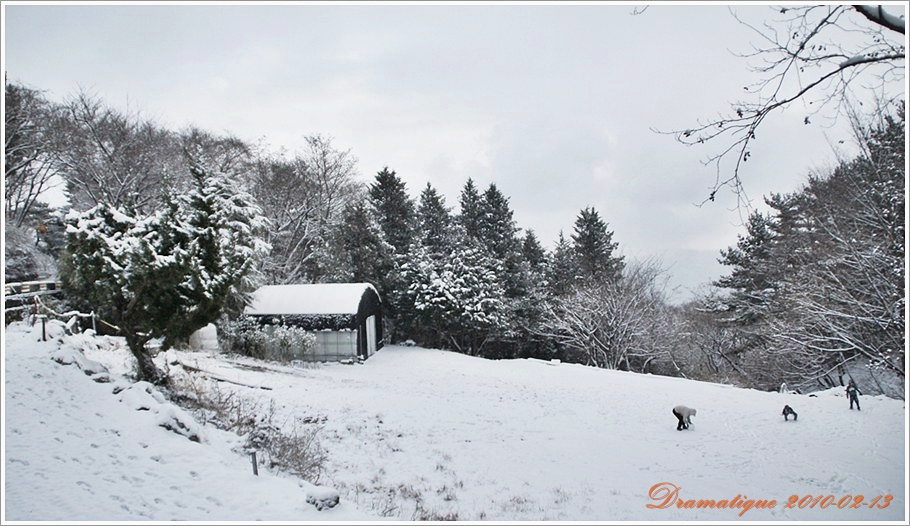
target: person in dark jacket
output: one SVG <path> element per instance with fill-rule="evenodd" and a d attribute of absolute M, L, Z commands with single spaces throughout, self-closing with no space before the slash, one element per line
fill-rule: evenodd
<path fill-rule="evenodd" d="M 795 417 L 794 418 L 795 422 L 798 418 L 797 414 L 789 405 L 785 405 L 783 409 L 782 414 L 785 418 L 785 421 L 788 421 L 788 417 L 791 415 Z"/>
<path fill-rule="evenodd" d="M 862 394 L 857 387 L 853 379 L 850 379 L 846 388 L 846 393 L 850 404 L 850 408 L 852 411 L 854 403 L 856 404 L 856 409 L 860 411 L 860 406 L 858 398 L 859 395 Z"/>

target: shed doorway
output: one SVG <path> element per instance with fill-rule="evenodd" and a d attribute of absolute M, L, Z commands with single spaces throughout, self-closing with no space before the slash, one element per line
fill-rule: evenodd
<path fill-rule="evenodd" d="M 373 355 L 377 349 L 377 335 L 376 324 L 377 320 L 375 315 L 371 315 L 366 319 L 367 345 L 367 356 Z"/>

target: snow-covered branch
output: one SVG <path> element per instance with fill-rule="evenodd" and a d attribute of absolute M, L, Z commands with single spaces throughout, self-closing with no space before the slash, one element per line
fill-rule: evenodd
<path fill-rule="evenodd" d="M 882 5 L 873 6 L 869 5 L 853 5 L 855 9 L 869 20 L 886 28 L 901 34 L 905 34 L 905 20 L 886 11 Z"/>

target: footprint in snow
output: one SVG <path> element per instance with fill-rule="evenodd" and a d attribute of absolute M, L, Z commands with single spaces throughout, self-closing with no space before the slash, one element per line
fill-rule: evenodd
<path fill-rule="evenodd" d="M 76 485 L 79 486 L 86 491 L 93 495 L 96 493 L 91 489 L 91 485 L 88 483 L 84 481 L 81 480 L 76 482 Z"/>

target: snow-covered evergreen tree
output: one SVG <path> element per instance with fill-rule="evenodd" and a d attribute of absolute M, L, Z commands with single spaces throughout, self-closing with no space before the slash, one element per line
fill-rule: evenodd
<path fill-rule="evenodd" d="M 270 224 L 252 196 L 242 189 L 223 172 L 211 172 L 201 165 L 195 164 L 189 169 L 193 184 L 188 192 L 178 197 L 179 224 L 188 237 L 184 239 L 191 271 L 185 283 L 190 301 L 196 301 L 196 307 L 192 310 L 191 329 L 173 333 L 175 338 L 182 339 L 200 327 L 215 320 L 227 308 L 235 313 L 241 310 L 247 299 L 246 295 L 253 291 L 261 282 L 256 264 L 271 248 L 262 238 Z"/>
<path fill-rule="evenodd" d="M 714 284 L 731 291 L 727 303 L 732 313 L 722 320 L 737 322 L 734 327 L 743 343 L 737 350 L 737 364 L 755 387 L 768 388 L 785 381 L 791 385 L 809 387 L 842 385 L 850 368 L 858 364 L 882 385 L 876 387 L 892 395 L 903 390 L 886 387 L 894 377 L 903 385 L 905 334 L 905 256 L 904 252 L 905 132 L 903 107 L 895 116 L 885 115 L 879 125 L 858 130 L 863 153 L 853 160 L 841 162 L 831 173 L 813 174 L 803 188 L 790 194 L 765 197 L 770 214 L 754 213 L 736 246 L 723 251 L 721 262 L 731 268 L 731 272 Z"/>
<path fill-rule="evenodd" d="M 268 246 L 261 240 L 261 230 L 268 224 L 249 195 L 237 189 L 221 173 L 209 174 L 202 167 L 194 166 L 190 170 L 194 185 L 187 193 L 165 199 L 165 208 L 148 215 L 122 210 L 112 205 L 100 204 L 84 212 L 71 212 L 67 217 L 67 258 L 61 272 L 68 292 L 89 309 L 94 310 L 105 325 L 124 337 L 138 364 L 138 378 L 156 383 L 167 381 L 165 375 L 155 366 L 145 344 L 153 338 L 162 338 L 165 347 L 188 337 L 192 332 L 216 320 L 239 295 L 236 306 L 242 305 L 242 292 L 251 290 L 256 259 L 268 251 Z"/>
<path fill-rule="evenodd" d="M 491 183 L 483 195 L 480 237 L 482 245 L 490 257 L 501 263 L 501 272 L 499 276 L 499 280 L 505 290 L 506 297 L 511 299 L 521 297 L 527 292 L 526 285 L 528 279 L 526 275 L 527 268 L 522 263 L 521 243 L 518 237 L 518 228 L 513 216 L 508 200 L 496 186 Z"/>
<path fill-rule="evenodd" d="M 409 252 L 411 244 L 417 240 L 417 216 L 415 204 L 407 194 L 405 184 L 395 173 L 386 167 L 376 175 L 375 182 L 369 187 L 369 198 L 373 212 L 379 224 L 384 242 L 390 244 L 393 250 L 385 255 L 392 258 L 389 270 L 377 276 L 373 283 L 383 300 L 385 333 L 392 342 L 408 339 L 416 316 L 412 305 L 408 302 L 406 293 L 408 285 L 404 278 L 400 267 L 402 263 L 410 259 Z"/>
<path fill-rule="evenodd" d="M 348 205 L 343 213 L 341 223 L 334 228 L 330 238 L 330 246 L 326 254 L 328 260 L 324 266 L 331 267 L 327 272 L 328 282 L 367 282 L 375 285 L 384 299 L 388 289 L 388 285 L 397 273 L 395 261 L 395 248 L 385 240 L 380 227 L 369 206 L 363 202 L 356 202 Z"/>
<path fill-rule="evenodd" d="M 520 256 L 517 234 L 518 228 L 514 219 L 508 200 L 492 182 L 484 193 L 481 207 L 482 213 L 480 221 L 480 238 L 492 257 L 504 261 L 511 257 Z"/>
<path fill-rule="evenodd" d="M 482 232 L 484 212 L 482 198 L 472 179 L 469 178 L 462 189 L 459 200 L 460 210 L 458 217 L 458 221 L 467 237 L 479 241 L 484 237 Z"/>
<path fill-rule="evenodd" d="M 541 338 L 540 331 L 541 322 L 546 314 L 546 305 L 549 297 L 548 264 L 548 255 L 532 230 L 527 230 L 521 241 L 521 256 L 520 271 L 516 275 L 522 280 L 519 286 L 520 295 L 509 299 L 512 316 L 511 331 L 516 343 L 515 356 L 526 357 L 553 358 L 553 351 L 546 338 Z"/>
<path fill-rule="evenodd" d="M 453 347 L 460 352 L 471 354 L 479 354 L 490 335 L 503 326 L 503 291 L 497 279 L 497 264 L 476 248 L 457 247 L 448 259 L 440 261 L 426 247 L 414 247 L 412 259 L 404 267 L 410 285 L 409 291 L 425 337 L 432 343 L 446 347 Z"/>
<path fill-rule="evenodd" d="M 736 246 L 721 251 L 720 263 L 730 268 L 730 274 L 722 277 L 714 282 L 715 286 L 732 290 L 732 295 L 728 303 L 733 309 L 734 316 L 741 323 L 749 324 L 758 321 L 769 308 L 769 297 L 778 289 L 773 268 L 777 265 L 772 256 L 772 250 L 775 240 L 773 219 L 767 215 L 757 211 L 751 214 L 746 225 L 747 231 L 746 235 L 739 235 Z"/>
<path fill-rule="evenodd" d="M 72 212 L 67 216 L 69 257 L 63 260 L 61 269 L 66 289 L 84 309 L 94 311 L 99 317 L 104 329 L 109 327 L 123 336 L 137 361 L 139 379 L 161 384 L 165 377 L 156 367 L 144 345 L 153 338 L 163 336 L 164 329 L 177 312 L 167 310 L 167 305 L 175 306 L 179 304 L 179 287 L 187 271 L 182 262 L 183 256 L 177 247 L 166 241 L 174 225 L 168 225 L 165 211 L 143 218 L 110 205 L 100 204 L 84 212 Z"/>
<path fill-rule="evenodd" d="M 429 252 L 439 257 L 445 257 L 452 250 L 454 243 L 454 231 L 450 209 L 446 206 L 444 197 L 428 182 L 421 194 L 417 213 L 418 217 L 419 239 L 420 244 L 429 250 Z"/>
<path fill-rule="evenodd" d="M 525 231 L 525 235 L 521 241 L 522 260 L 526 261 L 534 272 L 541 273 L 545 272 L 547 264 L 547 254 L 546 250 L 541 244 L 534 231 L 529 229 Z"/>

